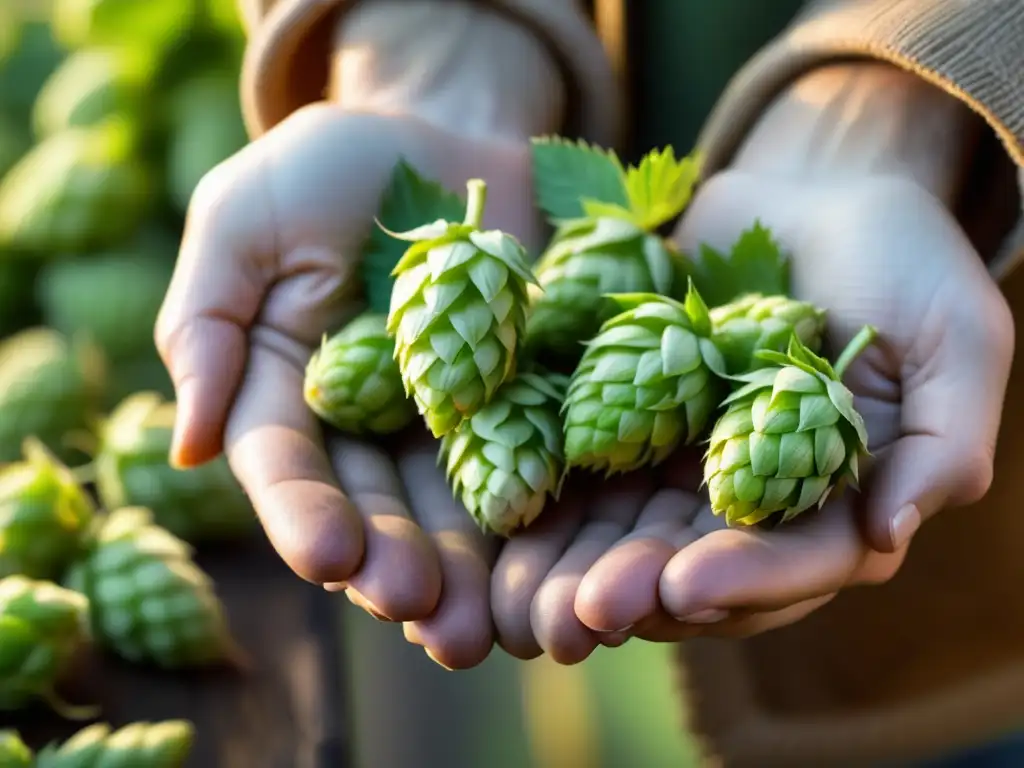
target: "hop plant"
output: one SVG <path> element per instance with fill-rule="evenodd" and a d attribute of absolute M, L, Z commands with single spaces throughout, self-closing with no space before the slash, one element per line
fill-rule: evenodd
<path fill-rule="evenodd" d="M 118 114 L 137 120 L 144 117 L 147 89 L 155 73 L 156 58 L 144 47 L 119 47 L 87 48 L 72 53 L 51 75 L 41 90 L 34 105 L 33 122 L 36 136 L 41 139 L 66 129 L 92 126 Z"/>
<path fill-rule="evenodd" d="M 307 405 L 323 420 L 345 432 L 356 435 L 365 433 L 388 434 L 402 429 L 412 421 L 416 414 L 415 406 L 405 395 L 401 374 L 395 358 L 395 344 L 386 331 L 387 319 L 383 314 L 365 313 L 355 319 L 334 336 L 325 339 L 308 364 L 305 374 L 304 392 Z"/>
<path fill-rule="evenodd" d="M 192 749 L 195 736 L 192 724 L 183 720 L 171 720 L 156 723 L 136 722 L 113 732 L 108 724 L 96 724 L 81 730 L 61 745 L 52 743 L 38 753 L 36 768 L 183 768 Z"/>
<path fill-rule="evenodd" d="M 446 462 L 447 474 L 454 491 L 483 530 L 507 537 L 517 528 L 529 526 L 541 512 L 549 496 L 557 498 L 564 469 L 563 442 L 559 411 L 568 381 L 562 376 L 525 372 L 503 385 L 492 400 L 457 429 L 443 438 L 440 459 Z"/>
<path fill-rule="evenodd" d="M 603 298 L 609 293 L 649 293 L 671 295 L 685 282 L 682 257 L 672 245 L 656 234 L 648 232 L 625 218 L 595 217 L 569 220 L 560 225 L 552 242 L 534 267 L 539 285 L 530 289 L 531 309 L 527 326 L 529 348 L 563 357 L 577 355 L 582 341 L 593 337 L 603 322 L 615 314 L 615 305 Z"/>
<path fill-rule="evenodd" d="M 34 580 L 19 574 L 0 579 L 0 712 L 21 709 L 36 700 L 46 701 L 60 713 L 74 714 L 57 696 L 55 688 L 75 653 L 88 639 L 87 622 L 88 600 L 82 595 L 47 581 Z"/>
<path fill-rule="evenodd" d="M 605 323 L 598 334 L 589 344 L 571 380 L 564 405 L 566 458 L 569 466 L 605 471 L 608 475 L 663 461 L 681 442 L 691 443 L 701 435 L 718 403 L 723 362 L 711 339 L 710 315 L 698 292 L 691 286 L 684 303 L 651 294 L 631 294 L 613 296 L 623 311 Z"/>
<path fill-rule="evenodd" d="M 784 352 L 794 334 L 807 348 L 816 353 L 820 350 L 825 324 L 825 312 L 810 303 L 796 300 L 783 295 L 768 296 L 752 293 L 710 310 L 714 340 L 724 359 L 729 374 L 742 374 L 770 364 L 755 354 L 760 351 Z"/>
<path fill-rule="evenodd" d="M 25 444 L 23 461 L 0 468 L 0 578 L 20 573 L 36 579 L 57 579 L 72 559 L 78 554 L 82 539 L 94 515 L 93 504 L 70 471 L 36 440 L 28 439 Z"/>
<path fill-rule="evenodd" d="M 528 347 L 533 354 L 554 356 L 560 360 L 579 358 L 580 343 L 594 337 L 603 322 L 615 314 L 616 306 L 602 297 L 615 293 L 653 293 L 681 298 L 685 291 L 687 265 L 680 251 L 657 234 L 658 228 L 679 214 L 687 205 L 699 175 L 700 161 L 695 155 L 677 160 L 672 148 L 652 151 L 636 166 L 624 168 L 613 153 L 561 139 L 535 139 L 533 148 L 534 174 L 539 203 L 557 226 L 556 235 L 535 266 L 538 286 L 530 291 L 531 305 L 527 337 Z"/>
<path fill-rule="evenodd" d="M 167 669 L 206 666 L 239 660 L 237 647 L 230 633 L 221 603 L 215 593 L 211 579 L 192 561 L 192 551 L 186 543 L 154 524 L 149 510 L 142 508 L 122 508 L 111 513 L 97 533 L 92 549 L 69 570 L 65 584 L 89 597 L 92 632 L 98 642 L 132 663 L 150 662 Z"/>
<path fill-rule="evenodd" d="M 395 338 L 395 352 L 407 394 L 411 395 L 435 438 L 448 433 L 490 401 L 499 386 L 514 375 L 517 355 L 525 328 L 528 284 L 534 282 L 523 247 L 513 237 L 499 231 L 480 231 L 486 196 L 485 182 L 473 179 L 467 183 L 468 197 L 464 223 L 440 221 L 392 236 L 413 243 L 393 270 L 396 277 L 386 330 Z"/>
<path fill-rule="evenodd" d="M 23 441 L 30 436 L 36 436 L 62 459 L 69 460 L 76 455 L 73 450 L 65 446 L 65 438 L 72 433 L 87 429 L 99 408 L 105 381 L 105 365 L 102 354 L 96 346 L 80 337 L 72 340 L 49 328 L 31 328 L 0 342 L 0 461 L 15 461 L 21 456 Z"/>
<path fill-rule="evenodd" d="M 726 409 L 713 428 L 703 473 L 713 511 L 733 526 L 787 522 L 814 506 L 821 507 L 832 491 L 848 483 L 857 484 L 859 458 L 867 454 L 868 437 L 863 419 L 854 407 L 852 394 L 840 381 L 847 367 L 873 340 L 876 332 L 869 326 L 853 339 L 833 366 L 812 352 L 794 336 L 785 354 L 766 350 L 757 354 L 770 366 L 736 377 L 743 385 L 724 401 Z"/>
<path fill-rule="evenodd" d="M 121 118 L 113 118 L 94 126 L 64 130 L 40 142 L 22 158 L 0 183 L 0 245 L 45 257 L 54 253 L 90 251 L 112 245 L 133 231 L 145 213 L 149 198 L 150 184 L 148 173 L 135 155 L 135 127 Z"/>
<path fill-rule="evenodd" d="M 99 444 L 93 463 L 97 492 L 105 508 L 112 509 L 134 506 L 150 509 L 158 525 L 191 543 L 232 538 L 255 530 L 255 517 L 250 503 L 231 471 L 226 459 L 222 456 L 199 467 L 181 470 L 171 467 L 168 461 L 177 406 L 153 392 L 141 392 L 127 398 L 112 412 L 99 431 Z"/>
<path fill-rule="evenodd" d="M 1 730 L 0 735 L 0 768 L 34 768 L 34 755 L 15 730 Z"/>

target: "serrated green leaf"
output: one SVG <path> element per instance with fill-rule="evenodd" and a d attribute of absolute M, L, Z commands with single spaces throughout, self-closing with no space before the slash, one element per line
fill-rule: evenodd
<path fill-rule="evenodd" d="M 629 203 L 623 166 L 615 153 L 589 144 L 581 140 L 575 142 L 557 136 L 536 137 L 532 141 L 532 170 L 537 204 L 551 219 L 570 219 L 585 216 L 582 202 L 583 198 L 627 209 Z"/>
<path fill-rule="evenodd" d="M 633 213 L 628 209 L 619 205 L 606 203 L 588 198 L 583 198 L 581 201 L 581 206 L 586 216 L 591 219 L 595 219 L 603 217 L 621 219 L 639 226 L 640 225 Z"/>
<path fill-rule="evenodd" d="M 368 305 L 371 311 L 384 313 L 388 312 L 393 281 L 392 272 L 401 259 L 407 247 L 404 243 L 390 236 L 381 227 L 393 232 L 405 232 L 438 220 L 459 222 L 465 212 L 465 201 L 458 195 L 434 181 L 422 176 L 405 159 L 399 159 L 381 199 L 377 219 L 381 226 L 373 226 L 362 250 L 362 274 Z"/>
<path fill-rule="evenodd" d="M 764 295 L 789 295 L 789 261 L 767 228 L 756 220 L 752 227 L 744 231 L 733 245 L 728 257 L 707 244 L 702 244 L 698 255 L 690 258 L 692 275 L 697 288 L 709 306 L 713 308 L 726 304 L 744 294 L 757 293 Z"/>
<path fill-rule="evenodd" d="M 701 169 L 701 157 L 696 153 L 677 160 L 672 146 L 661 150 L 653 150 L 643 157 L 639 165 L 630 167 L 626 173 L 626 188 L 630 208 L 639 224 L 645 229 L 653 230 L 679 215 L 689 202 L 699 178 Z"/>

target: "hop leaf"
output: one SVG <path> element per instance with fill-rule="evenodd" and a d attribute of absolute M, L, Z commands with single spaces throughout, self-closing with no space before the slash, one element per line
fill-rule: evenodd
<path fill-rule="evenodd" d="M 424 222 L 437 220 L 458 221 L 464 213 L 465 203 L 461 198 L 438 183 L 421 176 L 406 160 L 400 160 L 396 165 L 381 199 L 377 220 L 385 229 L 394 232 L 411 230 Z M 373 227 L 363 249 L 363 281 L 371 311 L 384 314 L 388 312 L 393 281 L 392 273 L 406 249 L 402 242 L 391 237 L 380 227 Z"/>
<path fill-rule="evenodd" d="M 638 226 L 647 230 L 653 230 L 677 216 L 688 205 L 701 172 L 701 158 L 697 153 L 677 160 L 672 147 L 668 147 L 663 150 L 654 150 L 645 155 L 638 166 L 631 166 L 626 173 L 626 185 L 630 209 Z"/>
<path fill-rule="evenodd" d="M 624 208 L 630 203 L 626 187 L 626 176 L 622 164 L 614 152 L 590 145 L 583 141 L 574 142 L 557 136 L 532 139 L 532 166 L 538 206 L 553 219 L 570 219 L 584 216 L 583 200 L 588 200 Z"/>
<path fill-rule="evenodd" d="M 692 259 L 692 277 L 697 288 L 711 307 L 717 307 L 730 302 L 745 294 L 757 293 L 768 296 L 789 294 L 789 262 L 777 242 L 773 238 L 769 229 L 757 222 L 742 233 L 732 247 L 728 257 L 706 244 L 701 245 L 699 257 Z"/>

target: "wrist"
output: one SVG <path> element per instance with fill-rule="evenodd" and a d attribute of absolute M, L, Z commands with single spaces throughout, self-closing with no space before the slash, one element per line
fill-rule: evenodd
<path fill-rule="evenodd" d="M 434 0 L 371 0 L 340 19 L 335 34 L 329 99 L 347 110 L 414 117 L 455 134 L 477 139 L 524 141 L 535 135 L 557 132 L 562 123 L 566 94 L 561 72 L 545 48 L 524 26 L 472 2 L 438 2 Z"/>
<path fill-rule="evenodd" d="M 859 62 L 819 68 L 799 79 L 769 107 L 742 145 L 732 166 L 742 170 L 810 183 L 834 183 L 876 177 L 898 177 L 912 181 L 945 202 L 951 202 L 965 173 L 978 132 L 977 118 L 964 104 L 919 77 L 887 64 Z"/>

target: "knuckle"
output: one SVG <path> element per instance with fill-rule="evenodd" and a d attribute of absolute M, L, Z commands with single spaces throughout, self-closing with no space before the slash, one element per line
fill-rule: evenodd
<path fill-rule="evenodd" d="M 988 492 L 991 487 L 994 477 L 994 457 L 993 452 L 987 445 L 976 449 L 962 461 L 959 482 L 959 490 L 956 501 L 962 505 L 972 504 L 981 500 Z"/>

